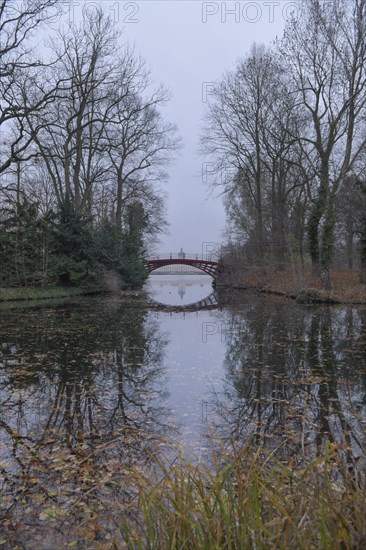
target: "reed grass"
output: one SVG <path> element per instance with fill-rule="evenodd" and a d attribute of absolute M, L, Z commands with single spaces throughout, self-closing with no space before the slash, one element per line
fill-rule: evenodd
<path fill-rule="evenodd" d="M 260 450 L 253 454 L 248 448 L 215 454 L 210 466 L 187 461 L 182 458 L 169 467 L 159 462 L 160 475 L 158 480 L 153 480 L 147 475 L 136 475 L 137 498 L 122 521 L 122 529 L 126 547 L 132 550 L 183 549 L 191 550 L 292 549 L 366 549 L 366 488 L 345 465 L 334 447 L 328 445 L 322 455 L 299 466 L 277 460 Z"/>

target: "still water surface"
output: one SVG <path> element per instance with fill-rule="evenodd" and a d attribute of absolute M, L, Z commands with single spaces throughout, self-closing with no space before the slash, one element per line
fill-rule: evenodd
<path fill-rule="evenodd" d="M 0 403 L 0 459 L 3 472 L 2 484 L 10 507 L 15 488 L 24 487 L 24 475 L 42 484 L 42 491 L 63 481 L 64 471 L 57 479 L 58 455 L 74 468 L 74 460 L 93 455 L 94 465 L 135 463 L 148 454 L 157 453 L 163 439 L 182 442 L 186 450 L 202 457 L 210 444 L 209 437 L 243 443 L 251 436 L 256 442 L 269 448 L 280 448 L 283 455 L 298 453 L 312 455 L 322 450 L 327 440 L 343 442 L 346 454 L 363 458 L 366 450 L 366 307 L 306 307 L 240 292 L 219 297 L 216 309 L 165 311 L 111 297 L 82 298 L 58 305 L 42 304 L 30 308 L 4 306 L 1 316 Z M 153 299 L 169 305 L 183 305 L 198 301 L 213 292 L 210 277 L 196 275 L 188 277 L 166 275 L 149 277 L 148 290 Z"/>
<path fill-rule="evenodd" d="M 161 275 L 158 274 L 150 276 L 146 285 L 146 289 L 152 298 L 161 303 L 169 305 L 184 306 L 201 301 L 213 292 L 212 283 L 213 279 L 209 276 L 204 276 L 199 274 L 189 275 L 175 275 L 165 274 Z"/>
<path fill-rule="evenodd" d="M 302 445 L 318 444 L 326 437 L 334 438 L 347 437 L 354 451 L 359 454 L 365 445 L 366 393 L 366 309 L 362 307 L 306 307 L 274 301 L 237 292 L 225 306 L 209 310 L 171 312 L 151 310 L 111 297 L 83 298 L 55 307 L 4 309 L 1 318 L 1 418 L 4 437 L 8 444 L 13 429 L 24 437 L 40 435 L 52 425 L 69 440 L 111 433 L 121 421 L 161 434 L 170 433 L 182 441 L 191 441 L 198 449 L 212 429 L 224 437 L 244 438 L 251 432 L 265 441 L 270 437 L 279 437 L 290 428 L 301 432 Z M 147 286 L 148 293 L 159 303 L 183 306 L 199 301 L 213 292 L 210 277 L 197 275 L 162 275 L 150 277 Z"/>

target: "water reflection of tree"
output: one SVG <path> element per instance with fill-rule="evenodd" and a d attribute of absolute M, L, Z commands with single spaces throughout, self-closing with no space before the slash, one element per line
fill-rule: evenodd
<path fill-rule="evenodd" d="M 308 454 L 321 451 L 326 440 L 338 441 L 348 453 L 359 457 L 366 450 L 365 427 L 363 420 L 365 416 L 366 333 L 365 310 L 343 308 L 300 308 L 258 301 L 249 305 L 244 313 L 229 313 L 225 320 L 227 351 L 225 363 L 226 381 L 224 392 L 214 397 L 216 412 L 211 418 L 220 436 L 228 440 L 245 441 L 250 438 L 258 444 L 273 449 L 279 448 L 282 455 L 293 454 Z"/>
<path fill-rule="evenodd" d="M 172 432 L 169 422 L 169 412 L 165 406 L 164 373 L 162 361 L 167 338 L 159 332 L 157 323 L 142 309 L 131 309 L 113 301 L 81 302 L 80 306 L 3 315 L 3 358 L 0 381 L 0 458 L 5 465 L 3 469 L 5 497 L 1 513 L 18 510 L 19 522 L 24 511 L 21 502 L 31 499 L 46 507 L 55 499 L 55 486 L 63 489 L 56 499 L 64 504 L 73 492 L 85 491 L 93 498 L 105 498 L 106 484 L 102 488 L 101 479 L 114 479 L 129 464 L 145 460 L 155 452 L 162 436 Z M 123 494 L 120 482 L 113 492 Z"/>

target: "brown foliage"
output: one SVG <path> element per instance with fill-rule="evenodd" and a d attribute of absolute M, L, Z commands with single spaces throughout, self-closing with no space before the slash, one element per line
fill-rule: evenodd
<path fill-rule="evenodd" d="M 319 278 L 313 276 L 310 269 L 305 269 L 303 274 L 299 268 L 281 270 L 277 270 L 273 267 L 267 267 L 265 268 L 252 268 L 246 271 L 241 280 L 239 286 L 257 288 L 263 292 L 276 293 L 292 297 L 296 297 L 301 289 L 308 288 L 321 289 L 321 282 Z M 331 269 L 331 290 L 329 294 L 329 298 L 345 303 L 366 303 L 366 285 L 360 282 L 359 272 L 348 269 Z"/>

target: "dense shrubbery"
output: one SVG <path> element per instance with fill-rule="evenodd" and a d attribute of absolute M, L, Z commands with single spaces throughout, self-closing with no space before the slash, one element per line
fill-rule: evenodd
<path fill-rule="evenodd" d="M 0 227 L 1 280 L 2 284 L 23 285 L 41 283 L 47 279 L 48 263 L 48 258 L 50 247 L 50 236 L 49 225 L 50 221 L 39 216 L 36 205 L 24 202 L 15 208 L 3 209 Z"/>
<path fill-rule="evenodd" d="M 103 273 L 112 271 L 119 276 L 121 286 L 137 286 L 142 285 L 146 277 L 143 260 L 144 246 L 142 236 L 142 228 L 136 227 L 137 219 L 131 215 L 131 210 L 137 206 L 131 206 L 122 229 L 109 222 L 93 224 L 90 218 L 77 212 L 70 201 L 66 201 L 56 213 L 52 212 L 46 216 L 39 215 L 37 205 L 25 201 L 13 208 L 3 209 L 0 224 L 0 255 L 2 260 L 1 285 L 7 286 L 45 285 L 52 283 L 67 285 L 79 285 L 100 286 L 101 277 Z"/>

